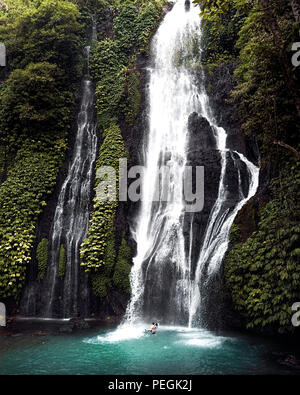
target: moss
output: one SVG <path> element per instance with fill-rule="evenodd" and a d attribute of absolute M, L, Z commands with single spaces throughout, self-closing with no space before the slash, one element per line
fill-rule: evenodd
<path fill-rule="evenodd" d="M 126 122 L 130 125 L 132 125 L 137 117 L 139 112 L 141 101 L 141 94 L 139 90 L 140 83 L 139 78 L 140 74 L 134 70 L 129 68 L 126 74 L 126 82 L 124 100 L 122 104 L 122 110 L 124 114 Z"/>
<path fill-rule="evenodd" d="M 107 245 L 107 238 L 113 226 L 118 204 L 117 201 L 100 201 L 96 196 L 94 199 L 94 210 L 91 221 L 88 236 L 84 241 L 81 248 L 81 265 L 85 267 L 88 272 L 91 269 L 96 270 L 102 266 L 105 262 L 104 257 Z M 105 138 L 100 150 L 100 155 L 97 164 L 97 168 L 104 166 L 109 166 L 114 168 L 116 172 L 116 190 L 118 195 L 118 184 L 119 180 L 118 176 L 119 164 L 119 158 L 128 158 L 128 151 L 126 150 L 120 129 L 117 125 L 113 124 L 104 131 Z M 96 191 L 101 180 L 98 178 L 96 181 L 95 191 Z"/>
<path fill-rule="evenodd" d="M 131 250 L 126 241 L 124 234 L 123 236 L 120 248 L 114 273 L 113 278 L 113 283 L 116 287 L 129 294 L 131 290 L 129 277 L 131 269 Z"/>
<path fill-rule="evenodd" d="M 103 276 L 103 273 L 99 273 L 101 272 L 92 275 L 92 283 L 93 291 L 94 295 L 100 298 L 101 299 L 103 299 L 107 297 L 107 286 L 110 281 L 108 277 Z"/>
<path fill-rule="evenodd" d="M 230 231 L 230 235 L 229 238 L 231 243 L 235 243 L 239 242 L 240 236 L 240 230 L 238 225 L 234 224 L 233 224 Z"/>
<path fill-rule="evenodd" d="M 65 274 L 66 264 L 67 260 L 66 256 L 66 252 L 65 248 L 63 244 L 61 244 L 59 252 L 59 259 L 58 272 L 58 276 L 59 278 L 63 278 Z"/>
<path fill-rule="evenodd" d="M 107 239 L 107 243 L 104 260 L 105 264 L 103 267 L 99 269 L 97 273 L 92 275 L 92 281 L 93 291 L 95 295 L 102 299 L 106 298 L 111 287 L 111 279 L 113 270 L 115 263 L 116 254 L 114 234 L 114 230 L 113 226 L 111 226 L 109 235 Z"/>
<path fill-rule="evenodd" d="M 6 22 L 0 26 L 0 40 L 6 43 L 9 72 L 9 77 L 1 84 L 0 101 L 0 130 L 1 152 L 5 146 L 7 172 L 5 181 L 0 184 L 0 299 L 18 299 L 24 284 L 26 270 L 31 259 L 37 221 L 56 183 L 58 172 L 63 160 L 74 102 L 74 85 L 81 71 L 81 45 L 80 38 L 84 30 L 78 21 L 80 16 L 76 6 L 66 1 L 51 0 L 35 2 L 22 2 L 22 7 L 13 7 L 7 12 L 3 10 L 2 15 Z M 39 268 L 39 279 L 43 278 L 47 266 L 46 253 L 46 243 L 44 239 L 36 251 Z M 41 26 L 43 26 L 43 33 L 41 36 Z M 3 167 L 1 161 L 0 172 Z"/>
<path fill-rule="evenodd" d="M 137 42 L 138 52 L 145 54 L 149 54 L 149 45 L 152 34 L 154 33 L 158 26 L 161 16 L 163 2 L 149 1 L 142 5 L 139 11 L 137 18 L 135 31 L 136 31 Z"/>
<path fill-rule="evenodd" d="M 118 16 L 114 20 L 113 27 L 115 40 L 118 42 L 118 51 L 120 58 L 126 60 L 131 53 L 136 43 L 136 23 L 138 13 L 135 5 L 131 1 L 127 1 L 120 5 L 118 12 Z"/>
<path fill-rule="evenodd" d="M 64 140 L 59 139 L 52 145 L 43 143 L 37 144 L 36 140 L 29 140 L 25 141 L 22 148 L 18 152 L 13 165 L 9 170 L 6 181 L 1 184 L 0 189 L 0 294 L 1 298 L 18 297 L 22 288 L 27 266 L 31 259 L 31 250 L 35 235 L 35 226 L 38 216 L 42 211 L 46 203 L 45 198 L 51 193 L 56 181 L 59 165 L 61 164 L 65 147 Z"/>
<path fill-rule="evenodd" d="M 44 278 L 47 269 L 48 263 L 48 240 L 44 237 L 39 243 L 36 250 L 36 256 L 38 264 L 38 279 L 41 280 Z"/>
<path fill-rule="evenodd" d="M 5 169 L 5 148 L 4 146 L 0 146 L 0 184 L 3 177 L 4 177 Z"/>

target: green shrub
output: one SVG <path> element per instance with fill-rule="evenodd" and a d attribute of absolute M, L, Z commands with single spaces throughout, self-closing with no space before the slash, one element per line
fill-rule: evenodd
<path fill-rule="evenodd" d="M 67 137 L 70 126 L 70 118 L 74 104 L 74 84 L 81 72 L 82 67 L 81 56 L 83 27 L 78 22 L 80 15 L 76 6 L 67 0 L 43 0 L 36 2 L 13 1 L 8 0 L 8 11 L 2 11 L 1 16 L 6 22 L 0 25 L 0 40 L 6 43 L 10 76 L 0 87 L 0 143 L 6 154 L 4 166 L 7 170 L 7 178 L 0 186 L 0 299 L 18 298 L 24 283 L 26 268 L 30 261 L 37 220 L 46 205 L 46 200 L 53 191 L 59 169 L 62 163 L 67 145 Z M 40 279 L 44 276 L 46 264 L 40 249 L 46 244 L 44 240 L 37 252 Z"/>
<path fill-rule="evenodd" d="M 59 256 L 58 274 L 58 275 L 59 278 L 63 278 L 65 274 L 67 258 L 66 256 L 66 252 L 65 248 L 63 244 L 60 245 Z"/>
<path fill-rule="evenodd" d="M 118 16 L 114 20 L 113 26 L 114 34 L 114 38 L 118 45 L 118 52 L 120 57 L 126 61 L 131 53 L 136 43 L 136 21 L 138 13 L 135 5 L 131 1 L 127 1 L 120 5 L 118 12 Z"/>
<path fill-rule="evenodd" d="M 97 273 L 92 274 L 92 281 L 93 291 L 95 295 L 102 299 L 106 298 L 110 289 L 112 285 L 112 281 L 111 280 L 115 263 L 116 254 L 115 243 L 115 233 L 114 228 L 112 223 L 110 229 L 107 239 L 107 243 L 104 260 L 105 265 L 99 269 Z"/>
<path fill-rule="evenodd" d="M 113 283 L 115 287 L 120 289 L 124 291 L 129 294 L 131 290 L 129 277 L 131 269 L 131 250 L 126 241 L 124 234 L 123 236 L 120 248 L 114 273 L 113 278 Z"/>
<path fill-rule="evenodd" d="M 126 73 L 126 77 L 124 97 L 121 105 L 127 124 L 132 125 L 137 117 L 139 113 L 140 106 L 141 100 L 141 94 L 139 90 L 140 82 L 139 77 L 139 73 L 129 68 Z"/>
<path fill-rule="evenodd" d="M 147 2 L 143 4 L 139 11 L 136 22 L 135 32 L 137 39 L 137 51 L 144 54 L 149 54 L 149 46 L 151 38 L 154 33 L 158 27 L 161 18 L 162 8 L 162 4 L 165 2 L 157 2 L 153 1 L 151 2 Z"/>
<path fill-rule="evenodd" d="M 52 142 L 52 146 L 44 144 L 40 141 L 30 140 L 25 141 L 22 147 L 18 152 L 13 165 L 9 170 L 6 181 L 1 184 L 0 189 L 0 297 L 4 298 L 13 297 L 17 298 L 22 287 L 25 277 L 26 267 L 31 258 L 30 253 L 35 235 L 34 231 L 38 216 L 42 211 L 46 203 L 45 199 L 51 194 L 56 181 L 59 167 L 62 162 L 66 145 L 62 138 Z"/>
<path fill-rule="evenodd" d="M 299 263 L 300 255 L 299 245 L 300 241 L 299 210 L 299 195 L 298 186 L 300 179 L 300 166 L 293 166 L 292 171 L 287 166 L 281 178 L 274 179 L 272 184 L 273 199 L 262 209 L 258 228 L 245 243 L 237 243 L 226 257 L 225 266 L 225 275 L 227 287 L 230 292 L 234 306 L 247 320 L 247 327 L 262 330 L 269 328 L 275 329 L 280 333 L 292 331 L 291 318 L 291 305 L 300 298 L 300 267 Z"/>
<path fill-rule="evenodd" d="M 240 231 L 239 226 L 238 226 L 234 223 L 231 228 L 230 233 L 230 234 L 229 238 L 231 243 L 237 243 L 239 241 L 240 235 Z"/>
<path fill-rule="evenodd" d="M 38 264 L 38 279 L 41 280 L 44 278 L 47 269 L 48 263 L 48 240 L 44 237 L 40 242 L 37 247 L 36 254 L 36 256 Z"/>
<path fill-rule="evenodd" d="M 57 65 L 64 73 L 65 78 L 69 83 L 77 80 L 81 74 L 81 50 L 83 43 L 84 28 L 79 22 L 80 14 L 76 6 L 69 1 L 65 0 L 43 0 L 39 1 L 26 1 L 19 2 L 20 6 L 15 7 L 11 6 L 9 12 L 4 13 L 3 17 L 6 22 L 0 25 L 0 41 L 5 42 L 7 50 L 7 61 L 9 69 L 23 68 L 32 63 L 36 63 L 45 62 Z"/>
<path fill-rule="evenodd" d="M 110 280 L 109 278 L 104 276 L 103 273 L 99 272 L 100 273 L 93 274 L 92 277 L 92 281 L 93 293 L 98 297 L 101 299 L 103 299 L 107 297 L 107 286 L 110 282 Z"/>

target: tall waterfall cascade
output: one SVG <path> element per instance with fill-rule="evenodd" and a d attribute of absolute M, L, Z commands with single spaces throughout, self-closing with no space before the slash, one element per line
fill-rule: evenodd
<path fill-rule="evenodd" d="M 24 315 L 38 314 L 47 317 L 52 317 L 62 313 L 64 318 L 75 317 L 80 313 L 85 316 L 88 304 L 88 293 L 87 276 L 80 267 L 80 257 L 79 252 L 81 243 L 87 234 L 89 222 L 89 206 L 91 195 L 91 188 L 97 151 L 97 127 L 94 106 L 94 87 L 88 73 L 90 46 L 84 48 L 86 63 L 86 76 L 83 80 L 81 102 L 77 120 L 77 128 L 72 156 L 71 156 L 67 173 L 60 190 L 49 236 L 49 259 L 47 272 L 43 281 L 41 289 L 41 300 L 37 302 L 36 282 L 31 282 L 27 287 L 22 303 L 22 311 Z M 63 247 L 65 249 L 66 259 L 63 278 L 59 279 L 59 268 L 60 252 Z M 84 302 L 80 312 L 79 303 L 80 299 Z"/>
<path fill-rule="evenodd" d="M 203 286 L 207 278 L 218 272 L 228 246 L 230 228 L 238 212 L 243 206 L 256 192 L 258 185 L 259 169 L 242 154 L 231 149 L 227 144 L 227 132 L 216 123 L 204 85 L 204 75 L 199 79 L 199 67 L 196 79 L 195 70 L 201 59 L 201 23 L 199 7 L 186 7 L 186 0 L 178 0 L 171 11 L 166 15 L 153 39 L 152 46 L 152 66 L 149 71 L 149 134 L 145 137 L 144 152 L 145 173 L 143 180 L 143 200 L 132 232 L 137 244 L 137 252 L 131 274 L 132 295 L 126 313 L 125 322 L 132 323 L 148 318 L 157 319 L 169 324 L 182 324 L 192 326 L 199 324 L 201 314 Z M 220 159 L 220 168 L 218 192 L 210 211 L 200 247 L 195 234 L 193 221 L 195 216 L 201 217 L 201 212 L 192 217 L 187 239 L 184 223 L 187 217 L 182 189 L 185 168 L 188 163 L 189 136 L 188 123 L 189 116 L 194 113 L 206 119 L 211 128 L 216 150 Z M 167 199 L 160 201 L 154 201 L 154 182 L 159 176 L 158 172 L 161 166 L 169 166 L 171 175 L 167 187 Z M 229 204 L 226 177 L 229 161 L 236 169 L 236 178 L 238 182 L 234 204 Z M 194 262 L 191 253 L 195 248 L 200 251 Z M 246 181 L 247 192 L 244 187 Z"/>

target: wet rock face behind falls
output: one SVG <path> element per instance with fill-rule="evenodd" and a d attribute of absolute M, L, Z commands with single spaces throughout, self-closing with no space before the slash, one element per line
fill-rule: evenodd
<path fill-rule="evenodd" d="M 193 112 L 189 118 L 188 123 L 189 137 L 187 157 L 187 165 L 193 167 L 200 166 L 204 166 L 204 206 L 201 212 L 191 213 L 185 213 L 184 222 L 184 234 L 187 247 L 189 244 L 191 221 L 194 230 L 192 234 L 194 238 L 193 242 L 194 248 L 192 252 L 192 265 L 194 270 L 208 223 L 210 214 L 218 196 L 219 186 L 219 182 L 221 174 L 221 154 L 217 147 L 214 132 L 207 119 Z M 231 210 L 235 207 L 239 200 L 237 193 L 239 188 L 238 181 L 238 169 L 240 169 L 242 174 L 247 175 L 246 165 L 242 162 L 238 160 L 238 156 L 230 150 L 226 155 L 226 163 L 225 182 L 227 189 L 227 207 Z M 247 177 L 241 177 L 244 194 L 246 194 L 249 186 Z M 196 190 L 195 179 L 193 177 L 193 189 Z"/>

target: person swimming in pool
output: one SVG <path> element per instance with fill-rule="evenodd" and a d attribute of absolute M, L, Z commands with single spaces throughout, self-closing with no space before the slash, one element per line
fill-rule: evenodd
<path fill-rule="evenodd" d="M 153 334 L 155 334 L 158 327 L 158 323 L 152 323 L 151 332 Z"/>
<path fill-rule="evenodd" d="M 158 327 L 158 323 L 154 323 L 153 321 L 151 329 L 147 330 L 144 331 L 149 333 L 151 332 L 152 334 L 156 334 L 156 331 Z"/>

